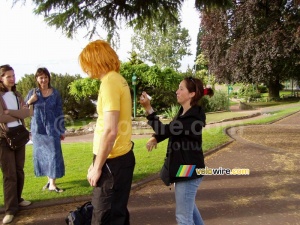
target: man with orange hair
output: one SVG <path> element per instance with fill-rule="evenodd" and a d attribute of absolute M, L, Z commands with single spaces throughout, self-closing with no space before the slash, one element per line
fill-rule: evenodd
<path fill-rule="evenodd" d="M 94 134 L 93 148 L 94 158 L 93 163 L 88 170 L 87 178 L 91 186 L 94 187 L 92 200 L 93 210 L 92 225 L 100 224 L 111 225 L 129 225 L 129 213 L 127 207 L 132 182 L 135 159 L 133 151 L 133 143 L 131 140 L 132 127 L 131 122 L 132 102 L 128 84 L 124 77 L 119 73 L 120 69 L 120 62 L 116 53 L 106 41 L 98 40 L 88 44 L 79 55 L 79 63 L 84 72 L 86 72 L 90 78 L 101 80 L 97 104 L 97 109 L 98 117 Z"/>

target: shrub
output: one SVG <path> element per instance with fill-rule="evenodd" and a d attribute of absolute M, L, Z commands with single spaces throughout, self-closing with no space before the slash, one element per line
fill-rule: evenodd
<path fill-rule="evenodd" d="M 222 91 L 215 91 L 214 96 L 210 98 L 211 97 L 206 96 L 202 98 L 199 102 L 199 106 L 200 104 L 205 110 L 205 112 L 210 112 L 227 110 L 228 106 L 228 97 L 226 92 Z M 177 105 L 172 104 L 171 107 L 166 110 L 162 115 L 168 118 L 174 118 L 177 114 L 180 108 L 180 105 L 177 104 Z"/>
<path fill-rule="evenodd" d="M 214 96 L 210 98 L 211 97 L 206 96 L 200 100 L 200 105 L 203 106 L 206 112 L 222 111 L 227 109 L 228 107 L 228 96 L 226 92 L 224 91 L 215 91 Z"/>
<path fill-rule="evenodd" d="M 245 99 L 246 102 L 253 101 L 258 99 L 261 98 L 261 95 L 258 88 L 257 90 L 253 85 L 249 84 L 245 85 L 243 85 L 239 90 L 238 94 L 240 99 Z"/>
<path fill-rule="evenodd" d="M 251 95 L 250 93 L 249 100 L 250 101 L 259 101 L 257 100 L 261 99 L 261 94 L 259 93 L 252 93 Z"/>
<path fill-rule="evenodd" d="M 164 112 L 163 115 L 164 116 L 170 119 L 174 118 L 177 114 L 180 108 L 180 105 L 173 105 L 172 103 L 171 107 Z"/>
<path fill-rule="evenodd" d="M 262 85 L 258 85 L 257 88 L 258 92 L 261 93 L 268 93 L 268 88 L 267 87 Z"/>

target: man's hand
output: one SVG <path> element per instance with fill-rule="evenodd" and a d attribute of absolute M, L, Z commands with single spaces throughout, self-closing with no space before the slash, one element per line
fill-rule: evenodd
<path fill-rule="evenodd" d="M 88 170 L 87 179 L 89 182 L 91 186 L 96 187 L 98 180 L 99 180 L 102 173 L 102 170 L 97 170 L 93 165 L 93 163 L 89 168 Z"/>

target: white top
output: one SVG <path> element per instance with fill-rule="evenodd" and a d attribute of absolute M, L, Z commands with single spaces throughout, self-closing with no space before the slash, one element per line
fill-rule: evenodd
<path fill-rule="evenodd" d="M 15 95 L 12 91 L 8 91 L 10 92 L 6 92 L 3 96 L 3 98 L 6 104 L 7 108 L 7 109 L 18 110 L 18 106 L 17 99 Z M 7 123 L 7 126 L 10 127 L 15 127 L 19 125 L 21 125 L 21 121 L 20 120 L 16 120 L 18 121 L 15 121 Z"/>

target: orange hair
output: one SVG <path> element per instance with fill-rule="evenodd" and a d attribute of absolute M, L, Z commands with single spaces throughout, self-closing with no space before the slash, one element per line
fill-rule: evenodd
<path fill-rule="evenodd" d="M 82 51 L 79 56 L 79 62 L 82 69 L 86 74 L 87 72 L 89 76 L 94 79 L 98 79 L 103 75 L 111 71 L 119 72 L 120 70 L 120 62 L 118 56 L 108 43 L 102 40 L 95 40 L 97 41 L 90 42 Z"/>

